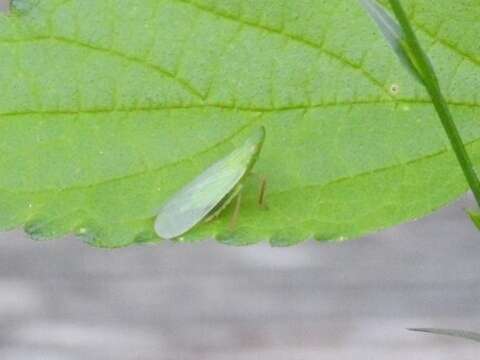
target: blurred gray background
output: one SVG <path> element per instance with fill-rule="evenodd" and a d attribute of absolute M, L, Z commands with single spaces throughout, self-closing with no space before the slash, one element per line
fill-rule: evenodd
<path fill-rule="evenodd" d="M 407 332 L 405 328 L 415 326 L 438 326 L 480 330 L 480 237 L 464 214 L 463 208 L 474 204 L 468 198 L 428 218 L 358 240 L 335 244 L 306 243 L 292 248 L 271 248 L 266 244 L 245 248 L 234 248 L 207 242 L 195 245 L 165 243 L 160 245 L 131 248 L 109 252 L 90 248 L 73 238 L 50 242 L 35 242 L 18 232 L 0 234 L 0 360 L 91 360 L 122 359 L 243 360 L 394 359 L 425 360 L 478 359 L 480 345 L 466 341 Z"/>
<path fill-rule="evenodd" d="M 183 359 L 187 360 L 218 359 L 250 360 L 389 359 L 478 359 L 480 346 L 470 342 L 407 332 L 405 328 L 415 326 L 437 326 L 480 330 L 480 237 L 464 214 L 463 207 L 473 207 L 473 200 L 466 198 L 428 218 L 355 241 L 335 244 L 306 243 L 293 248 L 274 249 L 265 244 L 246 248 L 231 248 L 210 242 L 194 245 L 165 243 L 161 245 L 131 248 L 109 252 L 90 248 L 73 238 L 43 243 L 30 241 L 22 232 L 0 233 L 0 360 L 8 360 L 139 359 L 144 360 Z M 0 0 L 0 8 L 4 8 L 6 1 Z"/>

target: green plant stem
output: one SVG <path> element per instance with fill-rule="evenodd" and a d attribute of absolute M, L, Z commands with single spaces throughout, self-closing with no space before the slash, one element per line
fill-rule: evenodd
<path fill-rule="evenodd" d="M 458 129 L 455 124 L 452 114 L 440 88 L 439 82 L 432 65 L 422 48 L 412 28 L 404 10 L 399 0 L 388 0 L 397 19 L 405 34 L 405 40 L 412 51 L 417 65 L 423 78 L 425 86 L 430 96 L 453 149 L 475 198 L 478 205 L 480 208 L 480 182 L 473 167 L 473 163 L 466 150 Z"/>

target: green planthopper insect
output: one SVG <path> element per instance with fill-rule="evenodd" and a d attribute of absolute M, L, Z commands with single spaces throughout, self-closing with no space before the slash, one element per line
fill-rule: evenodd
<path fill-rule="evenodd" d="M 250 135 L 242 145 L 223 158 L 213 164 L 170 198 L 161 208 L 155 222 L 155 231 L 162 239 L 172 239 L 177 238 L 184 234 L 202 221 L 207 221 L 217 215 L 237 196 L 237 203 L 234 214 L 234 219 L 238 215 L 242 182 L 254 165 L 260 153 L 265 137 L 265 127 L 259 127 Z M 263 202 L 265 184 L 263 183 L 259 202 Z"/>

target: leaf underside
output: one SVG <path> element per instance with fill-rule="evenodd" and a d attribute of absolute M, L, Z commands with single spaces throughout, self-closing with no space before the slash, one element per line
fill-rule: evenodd
<path fill-rule="evenodd" d="M 402 68 L 376 28 L 356 0 L 321 1 L 255 0 L 16 0 L 9 15 L 0 15 L 0 229 L 23 227 L 35 238 L 57 238 L 73 232 L 89 240 L 94 246 L 115 247 L 158 240 L 153 231 L 154 214 L 173 193 L 244 140 L 254 126 L 265 125 L 268 136 L 254 172 L 268 178 L 267 209 L 257 206 L 258 176 L 251 176 L 245 184 L 239 222 L 234 232 L 228 229 L 232 206 L 213 221 L 199 226 L 185 236 L 185 242 L 213 237 L 231 245 L 245 245 L 269 239 L 273 245 L 291 245 L 306 239 L 329 240 L 352 238 L 426 215 L 459 197 L 468 189 L 425 91 Z M 480 3 L 475 0 L 447 1 L 412 0 L 403 2 L 437 70 L 455 118 L 475 162 L 480 163 L 480 125 L 479 118 L 480 50 L 476 36 L 480 31 Z"/>

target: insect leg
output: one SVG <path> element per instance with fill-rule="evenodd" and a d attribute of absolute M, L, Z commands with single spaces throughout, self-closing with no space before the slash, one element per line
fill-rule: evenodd
<path fill-rule="evenodd" d="M 263 208 L 267 208 L 266 201 L 265 202 L 267 187 L 267 180 L 265 176 L 262 176 L 261 179 L 261 184 L 258 201 L 259 206 Z"/>
<path fill-rule="evenodd" d="M 236 228 L 240 211 L 241 202 L 242 194 L 240 190 L 236 198 L 234 211 L 231 218 L 229 226 L 230 230 L 232 231 Z"/>
<path fill-rule="evenodd" d="M 235 199 L 242 189 L 242 185 L 240 184 L 235 187 L 236 188 L 222 200 L 217 207 L 214 208 L 207 216 L 204 221 L 205 222 L 209 222 L 217 218 L 223 211 L 231 202 L 231 201 Z"/>

